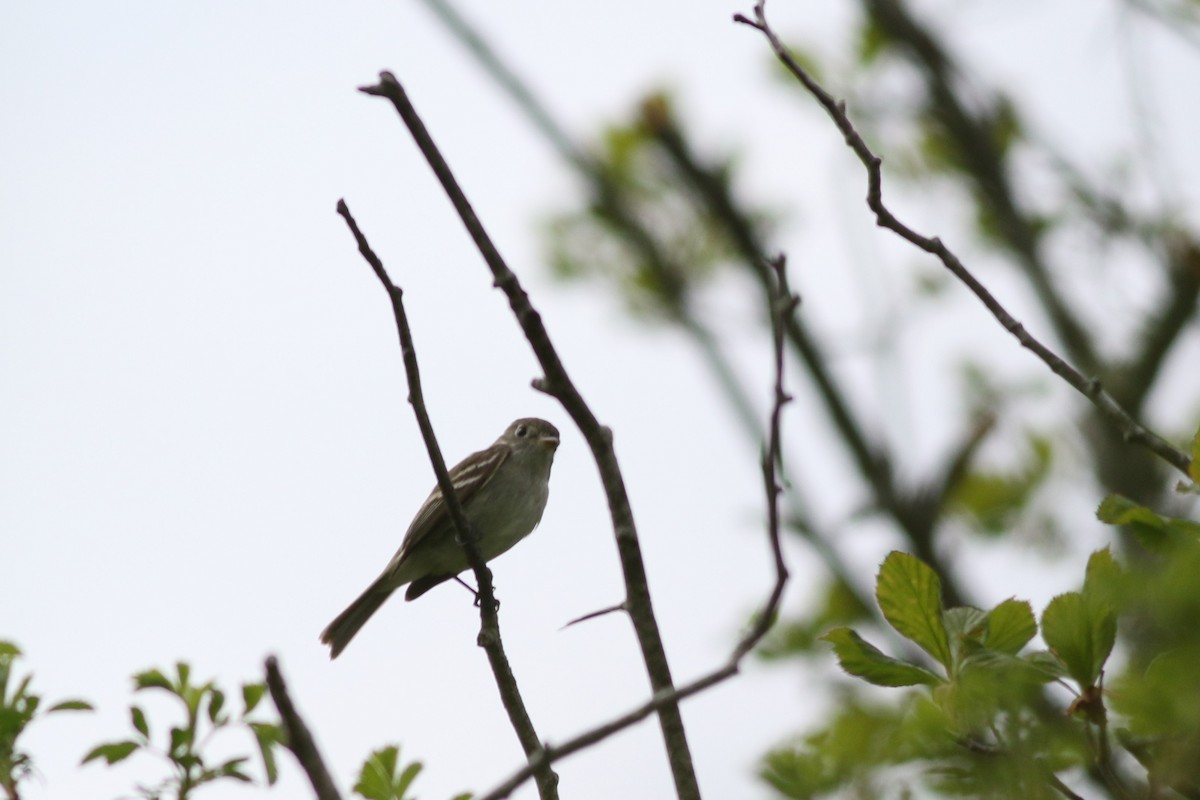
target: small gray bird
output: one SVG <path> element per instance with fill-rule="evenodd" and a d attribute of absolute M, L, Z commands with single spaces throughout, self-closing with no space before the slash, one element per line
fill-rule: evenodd
<path fill-rule="evenodd" d="M 539 524 L 548 499 L 548 481 L 555 452 L 559 444 L 559 431 L 550 423 L 537 417 L 514 420 L 490 448 L 471 454 L 448 472 L 457 496 L 479 536 L 478 546 L 484 561 L 490 561 L 513 547 Z M 440 489 L 435 487 L 413 518 L 400 547 L 380 576 L 321 633 L 321 642 L 331 646 L 331 658 L 336 658 L 360 629 L 398 587 L 409 585 L 404 598 L 410 601 L 469 568 L 465 553 L 457 538 Z"/>

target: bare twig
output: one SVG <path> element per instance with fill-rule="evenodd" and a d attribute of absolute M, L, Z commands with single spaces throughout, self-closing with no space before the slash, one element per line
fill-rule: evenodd
<path fill-rule="evenodd" d="M 593 611 L 573 619 L 564 624 L 560 630 L 564 630 L 567 628 L 583 622 L 591 620 L 617 612 L 628 612 L 627 602 L 623 602 L 608 607 Z"/>
<path fill-rule="evenodd" d="M 832 96 L 803 69 L 767 23 L 764 10 L 765 0 L 756 3 L 754 21 L 738 13 L 733 20 L 759 30 L 767 39 L 779 59 L 826 111 L 841 132 L 846 142 L 866 168 L 868 175 L 868 205 L 875 215 L 877 224 L 892 231 L 916 247 L 937 257 L 950 272 L 970 289 L 1003 327 L 1061 378 L 1091 401 L 1121 432 L 1125 441 L 1141 445 L 1186 475 L 1191 461 L 1187 455 L 1138 423 L 1103 387 L 1098 379 L 1086 377 L 1029 333 L 995 298 L 990 292 L 937 237 L 926 237 L 905 225 L 883 204 L 881 158 L 873 153 L 848 117 L 844 105 Z"/>
<path fill-rule="evenodd" d="M 307 726 L 296 709 L 290 697 L 276 658 L 270 655 L 265 661 L 266 682 L 272 698 L 279 712 L 286 737 L 285 745 L 293 754 L 306 774 L 318 800 L 342 800 L 340 795 Z"/>
<path fill-rule="evenodd" d="M 412 407 L 458 539 L 475 574 L 478 586 L 477 603 L 480 609 L 481 625 L 478 642 L 487 654 L 503 703 L 527 757 L 531 759 L 541 750 L 541 743 L 526 709 L 501 640 L 498 618 L 498 604 L 495 599 L 491 574 L 478 550 L 478 536 L 464 512 L 456 494 L 433 430 L 424 401 L 415 350 L 403 303 L 403 290 L 392 282 L 381 262 L 359 229 L 344 200 L 339 200 L 337 209 L 354 235 L 360 251 L 388 293 L 394 312 L 409 389 L 408 401 Z M 536 769 L 539 793 L 543 800 L 556 800 L 558 776 L 545 765 Z"/>
<path fill-rule="evenodd" d="M 767 531 L 775 567 L 775 576 L 771 591 L 748 631 L 744 634 L 724 664 L 705 675 L 669 692 L 657 693 L 649 701 L 622 715 L 582 733 L 558 745 L 547 745 L 538 757 L 547 763 L 556 761 L 599 742 L 640 721 L 657 710 L 705 690 L 738 674 L 742 660 L 762 639 L 774 623 L 788 575 L 782 551 L 779 499 L 781 490 L 776 472 L 781 450 L 781 420 L 783 407 L 790 399 L 783 386 L 783 344 L 786 318 L 794 313 L 799 301 L 788 288 L 784 257 L 771 260 L 771 267 L 777 277 L 776 290 L 771 306 L 775 376 L 768 439 L 765 443 L 762 464 L 767 507 Z M 535 765 L 530 763 L 478 800 L 499 800 L 507 797 L 529 778 Z"/>
<path fill-rule="evenodd" d="M 612 431 L 599 422 L 571 380 L 529 298 L 491 240 L 399 82 L 391 73 L 383 72 L 379 84 L 359 89 L 368 94 L 385 97 L 392 102 L 447 194 L 492 273 L 495 285 L 504 291 L 513 312 L 541 366 L 545 376 L 533 385 L 558 399 L 584 436 L 597 464 L 610 509 L 631 618 L 655 695 L 667 696 L 675 688 L 654 613 L 630 502 L 612 444 Z M 680 800 L 698 800 L 700 793 L 682 719 L 677 706 L 672 701 L 657 709 L 676 789 Z"/>

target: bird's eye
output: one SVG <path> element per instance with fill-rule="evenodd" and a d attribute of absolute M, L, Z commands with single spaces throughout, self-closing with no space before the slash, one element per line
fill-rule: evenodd
<path fill-rule="evenodd" d="M 527 434 L 527 427 L 524 425 L 520 425 L 516 430 L 516 436 L 520 438 L 524 438 Z"/>

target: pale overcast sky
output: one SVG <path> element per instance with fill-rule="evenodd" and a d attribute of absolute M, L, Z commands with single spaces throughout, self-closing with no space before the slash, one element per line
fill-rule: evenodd
<path fill-rule="evenodd" d="M 583 441 L 554 402 L 528 388 L 537 366 L 485 268 L 389 104 L 354 91 L 388 68 L 405 84 L 493 237 L 527 286 L 580 389 L 615 432 L 668 652 L 678 681 L 699 675 L 723 659 L 769 581 L 756 450 L 741 439 L 694 352 L 676 336 L 634 325 L 600 288 L 554 284 L 542 260 L 539 223 L 577 200 L 571 174 L 419 2 L 38 2 L 0 8 L 0 638 L 16 641 L 46 698 L 87 697 L 98 713 L 47 719 L 31 728 L 26 742 L 40 769 L 25 798 L 110 798 L 161 775 L 161 765 L 140 757 L 114 769 L 77 763 L 93 744 L 126 736 L 131 673 L 181 659 L 228 688 L 260 677 L 263 657 L 277 653 L 296 699 L 347 796 L 363 757 L 389 742 L 427 764 L 413 791 L 424 800 L 489 789 L 523 760 L 474 637 L 479 620 L 465 592 L 446 585 L 411 605 L 393 599 L 334 664 L 316 635 L 386 564 L 433 479 L 408 405 L 390 308 L 333 207 L 343 196 L 406 296 L 434 424 L 450 462 L 490 443 L 515 416 L 544 415 L 563 430 L 548 509 L 537 534 L 494 565 L 507 650 L 541 737 L 557 742 L 646 699 L 645 673 L 628 623 L 615 615 L 562 632 L 566 620 L 621 600 L 622 588 L 604 500 Z M 809 318 L 822 329 L 867 412 L 897 405 L 912 423 L 884 414 L 915 465 L 931 463 L 957 431 L 942 421 L 953 374 L 929 374 L 949 355 L 971 352 L 1013 375 L 1044 372 L 975 306 L 906 328 L 903 348 L 933 354 L 902 401 L 873 392 L 878 375 L 853 359 L 863 319 L 912 289 L 902 271 L 920 259 L 877 233 L 861 204 L 862 175 L 829 124 L 774 74 L 764 40 L 729 19 L 752 3 L 687 0 L 499 4 L 477 0 L 460 4 L 578 136 L 628 113 L 647 90 L 669 87 L 706 153 L 740 153 L 745 192 L 784 215 L 777 246 L 788 251 Z M 1187 198 L 1200 180 L 1194 68 L 1176 41 L 1141 19 L 1133 54 L 1112 45 L 1128 13 L 1086 2 L 941 3 L 914 4 L 949 28 L 979 74 L 1031 99 L 1040 133 L 1089 157 L 1135 141 L 1123 59 L 1135 58 L 1149 82 L 1136 93 L 1165 114 L 1164 158 Z M 796 669 L 749 664 L 745 675 L 686 704 L 684 714 L 706 797 L 766 797 L 754 774 L 757 757 L 822 710 Z M 651 721 L 559 766 L 564 798 L 664 798 L 672 793 L 657 726 Z M 823 521 L 843 525 L 857 509 L 816 404 L 795 380 L 799 400 L 787 415 L 791 455 Z M 741 280 L 728 278 L 706 296 L 741 372 L 768 398 L 767 344 Z M 768 7 L 781 33 L 837 55 L 854 4 L 774 2 Z M 1072 561 L 1055 582 L 1022 574 L 980 581 L 984 600 L 1000 601 L 1017 585 L 1039 606 L 1079 572 Z M 944 193 L 905 193 L 903 212 L 930 232 L 956 214 Z M 868 577 L 893 540 L 863 524 L 845 554 Z M 792 547 L 791 608 L 811 599 L 812 555 Z M 1018 312 L 1029 307 L 1022 291 L 992 259 L 984 273 Z M 287 755 L 277 797 L 305 797 L 309 788 Z M 258 789 L 227 786 L 204 793 L 213 800 L 261 796 Z M 1055 385 L 1047 401 L 1052 416 L 1079 401 Z M 160 728 L 172 712 L 145 698 Z"/>

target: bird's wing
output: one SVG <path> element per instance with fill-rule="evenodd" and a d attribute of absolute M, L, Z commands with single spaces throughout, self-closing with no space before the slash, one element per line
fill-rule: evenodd
<path fill-rule="evenodd" d="M 507 445 L 498 443 L 484 450 L 472 454 L 449 471 L 458 500 L 465 508 L 471 497 L 492 479 L 499 468 L 511 454 L 511 448 Z M 440 487 L 435 487 L 416 514 L 397 553 L 389 566 L 389 570 L 399 565 L 410 552 L 449 516 Z"/>

